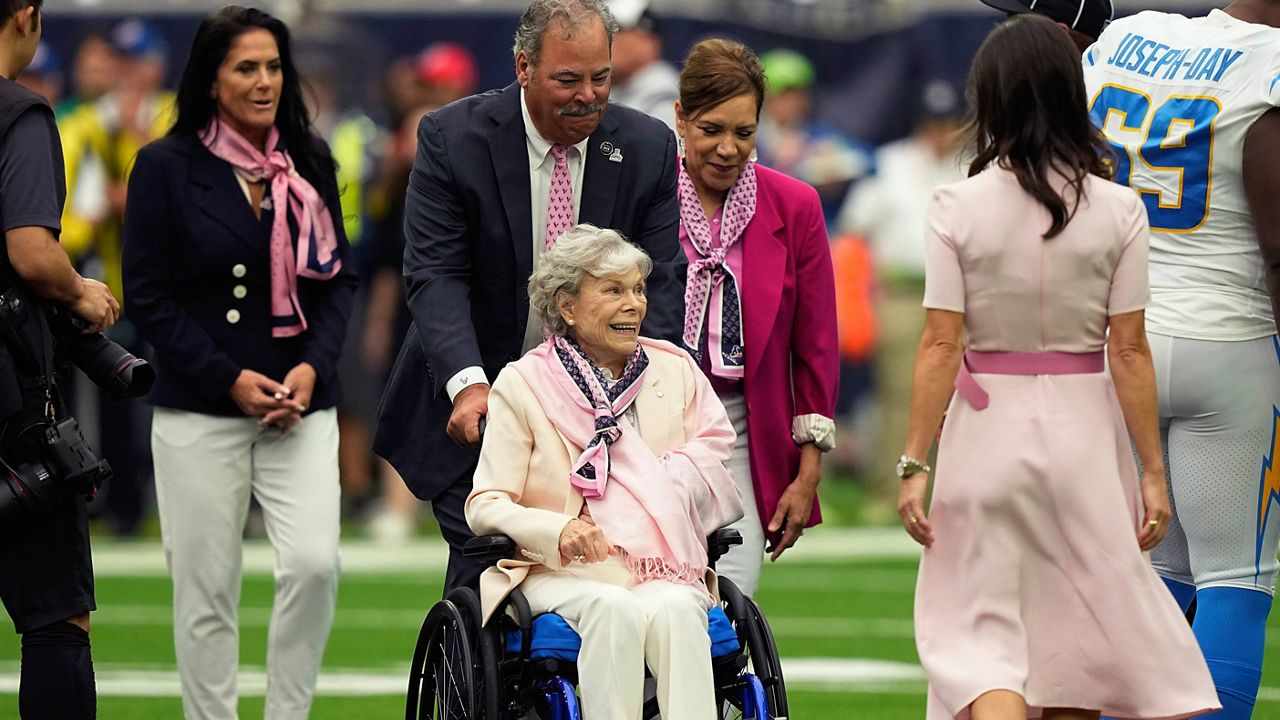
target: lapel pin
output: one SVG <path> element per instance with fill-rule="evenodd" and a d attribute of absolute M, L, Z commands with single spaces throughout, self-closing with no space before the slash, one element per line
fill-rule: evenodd
<path fill-rule="evenodd" d="M 611 162 L 620 163 L 623 161 L 623 156 L 622 152 L 620 148 L 615 148 L 609 156 L 609 159 Z"/>
<path fill-rule="evenodd" d="M 615 149 L 613 144 L 608 141 L 601 142 L 600 149 L 604 155 L 609 156 L 613 153 Z"/>

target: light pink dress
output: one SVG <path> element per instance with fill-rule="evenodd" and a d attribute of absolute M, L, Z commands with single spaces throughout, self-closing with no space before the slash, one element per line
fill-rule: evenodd
<path fill-rule="evenodd" d="M 922 555 L 914 616 L 918 651 L 930 683 L 928 720 L 967 719 L 971 702 L 987 691 L 1006 688 L 1025 696 L 1034 719 L 1046 706 L 1096 709 L 1113 718 L 1172 719 L 1190 717 L 1219 707 L 1210 675 L 1186 620 L 1136 543 L 1142 516 L 1140 485 L 1120 407 L 1108 374 L 1015 376 L 974 373 L 991 399 L 982 412 L 954 396 L 941 435 L 930 515 L 936 543 Z M 1107 317 L 1142 309 L 1148 300 L 1147 265 L 1148 226 L 1143 205 L 1133 190 L 1092 176 L 1087 181 L 1086 198 L 1065 230 L 1051 241 L 1041 237 L 1051 224 L 1048 211 L 1020 188 L 1012 172 L 991 169 L 937 191 L 928 218 L 925 307 L 964 313 L 968 348 L 979 351 L 1088 352 L 1104 349 Z"/>

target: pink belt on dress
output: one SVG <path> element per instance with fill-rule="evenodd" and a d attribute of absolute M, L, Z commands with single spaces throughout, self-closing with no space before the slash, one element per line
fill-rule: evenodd
<path fill-rule="evenodd" d="M 982 373 L 1012 375 L 1050 375 L 1099 373 L 1105 370 L 1104 351 L 1084 353 L 1054 352 L 982 352 L 969 350 L 965 353 L 954 384 L 956 391 L 976 410 L 984 410 L 989 405 L 989 396 L 973 377 L 971 373 Z"/>

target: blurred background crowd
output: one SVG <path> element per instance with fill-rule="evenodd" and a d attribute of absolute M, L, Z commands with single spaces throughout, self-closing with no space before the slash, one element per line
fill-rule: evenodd
<path fill-rule="evenodd" d="M 769 87 L 757 145 L 762 163 L 814 185 L 822 198 L 836 273 L 842 359 L 837 442 L 822 491 L 829 521 L 893 521 L 897 487 L 890 468 L 903 444 L 915 348 L 923 322 L 923 214 L 934 187 L 962 178 L 963 81 L 981 39 L 1002 16 L 976 0 L 610 0 L 623 29 L 614 42 L 612 102 L 631 105 L 673 124 L 679 67 L 689 47 L 711 33 L 741 40 L 762 56 Z M 465 96 L 512 83 L 511 31 L 525 3 L 520 0 L 281 0 L 255 3 L 286 21 L 294 33 L 294 53 L 316 120 L 338 163 L 343 215 L 363 283 L 341 362 L 346 403 L 339 408 L 344 519 L 352 529 L 389 542 L 415 534 L 424 514 L 391 468 L 370 452 L 371 430 L 386 379 L 409 324 L 400 274 L 404 193 L 416 149 L 416 127 L 423 114 Z M 221 3 L 186 0 L 46 0 L 44 39 L 35 60 L 19 80 L 47 97 L 56 108 L 69 186 L 61 241 L 84 275 L 102 279 L 120 296 L 120 231 L 130 167 L 139 147 L 165 134 L 172 122 L 172 93 L 199 17 Z M 76 415 L 117 476 L 95 504 L 102 528 L 123 538 L 147 532 L 155 512 L 148 444 L 150 408 L 140 403 L 116 404 L 85 380 L 76 386 Z M 1146 0 L 1116 3 L 1118 15 L 1156 7 L 1193 14 L 1209 9 L 1204 0 Z M 140 357 L 148 351 L 125 315 L 110 336 Z"/>

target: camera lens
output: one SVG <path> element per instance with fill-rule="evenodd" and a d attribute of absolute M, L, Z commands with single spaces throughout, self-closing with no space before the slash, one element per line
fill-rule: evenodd
<path fill-rule="evenodd" d="M 67 357 L 97 385 L 108 390 L 114 399 L 137 398 L 149 392 L 155 380 L 155 371 L 148 362 L 133 355 L 121 346 L 100 334 L 81 334 L 73 337 L 68 344 Z"/>
<path fill-rule="evenodd" d="M 45 466 L 38 462 L 22 462 L 11 465 L 0 461 L 0 526 L 6 535 L 14 528 L 26 527 L 30 523 L 47 520 L 52 515 L 57 494 L 54 478 Z"/>

